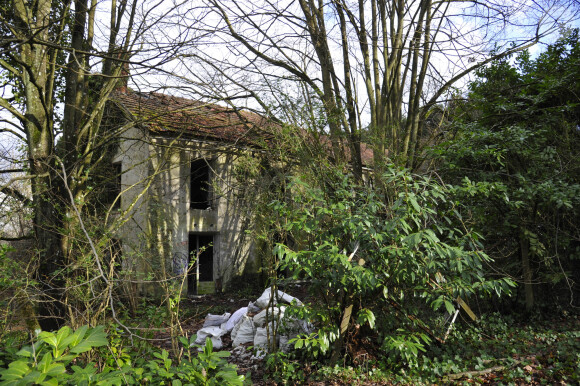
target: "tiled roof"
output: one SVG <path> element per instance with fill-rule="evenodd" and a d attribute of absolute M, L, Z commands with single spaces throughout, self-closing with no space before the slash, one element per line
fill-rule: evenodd
<path fill-rule="evenodd" d="M 185 135 L 190 138 L 226 142 L 232 144 L 255 146 L 262 146 L 270 142 L 276 132 L 280 130 L 280 125 L 258 114 L 246 111 L 164 94 L 152 92 L 136 92 L 131 90 L 113 93 L 112 100 L 124 109 L 129 115 L 143 126 L 155 133 L 177 133 Z M 373 153 L 369 145 L 361 142 L 361 156 L 363 164 L 367 166 L 372 165 Z M 330 148 L 330 140 L 324 134 L 319 140 Z M 310 137 L 305 131 L 299 130 L 300 136 Z M 350 149 L 346 147 L 346 155 L 350 154 Z"/>
<path fill-rule="evenodd" d="M 121 106 L 135 119 L 143 126 L 155 133 L 178 133 L 199 139 L 221 141 L 248 145 L 261 143 L 271 137 L 271 130 L 280 126 L 257 114 L 246 111 L 164 94 L 151 92 L 147 93 L 128 91 L 114 93 L 111 99 Z"/>

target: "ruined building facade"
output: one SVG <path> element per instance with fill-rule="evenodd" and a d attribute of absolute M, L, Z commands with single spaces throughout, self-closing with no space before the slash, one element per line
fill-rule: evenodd
<path fill-rule="evenodd" d="M 259 115 L 230 108 L 157 93 L 144 93 L 125 91 L 114 94 L 107 114 L 115 120 L 119 133 L 119 142 L 112 160 L 112 167 L 119 175 L 118 188 L 119 192 L 114 215 L 119 217 L 121 225 L 114 233 L 121 245 L 123 269 L 138 273 L 145 283 L 167 280 L 177 280 L 189 271 L 184 283 L 188 294 L 198 294 L 218 291 L 235 275 L 256 270 L 258 266 L 254 244 L 247 233 L 251 218 L 250 209 L 257 193 L 242 177 L 247 162 L 256 162 L 269 138 L 268 130 L 273 125 Z M 152 286 L 142 285 L 145 292 Z"/>

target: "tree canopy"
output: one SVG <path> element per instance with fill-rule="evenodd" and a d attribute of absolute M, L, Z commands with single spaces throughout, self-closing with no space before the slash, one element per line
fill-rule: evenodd
<path fill-rule="evenodd" d="M 512 60 L 506 57 L 477 72 L 478 79 L 471 83 L 467 101 L 455 104 L 448 133 L 450 140 L 442 146 L 436 154 L 441 160 L 439 167 L 445 179 L 461 186 L 461 201 L 471 205 L 471 219 L 473 226 L 485 235 L 489 253 L 496 258 L 501 268 L 524 284 L 526 308 L 531 309 L 540 289 L 551 283 L 563 285 L 568 302 L 575 302 L 580 242 L 578 222 L 580 203 L 580 98 L 580 46 L 578 29 L 565 31 L 560 38 L 534 59 L 525 51 Z"/>

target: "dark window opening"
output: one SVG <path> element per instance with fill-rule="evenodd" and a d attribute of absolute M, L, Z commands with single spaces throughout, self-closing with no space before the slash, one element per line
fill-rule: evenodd
<path fill-rule="evenodd" d="M 210 168 L 208 162 L 204 159 L 199 159 L 191 162 L 190 202 L 190 209 L 211 209 L 210 180 Z"/>
<path fill-rule="evenodd" d="M 190 234 L 189 236 L 188 285 L 188 294 L 193 295 L 197 294 L 198 283 L 213 281 L 213 245 L 214 239 L 213 235 Z"/>

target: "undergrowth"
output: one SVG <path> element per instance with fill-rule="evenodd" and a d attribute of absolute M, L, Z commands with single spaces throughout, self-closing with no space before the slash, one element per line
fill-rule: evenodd
<path fill-rule="evenodd" d="M 271 355 L 267 360 L 268 378 L 282 384 L 296 384 L 322 381 L 356 385 L 371 384 L 461 384 L 465 382 L 492 384 L 552 384 L 557 383 L 580 384 L 580 316 L 571 316 L 555 320 L 534 320 L 523 323 L 516 322 L 513 317 L 490 314 L 481 317 L 477 322 L 457 324 L 446 342 L 441 345 L 433 344 L 411 361 L 400 361 L 395 364 L 392 358 L 384 357 L 373 358 L 361 364 L 349 366 L 347 362 L 333 367 L 305 363 L 288 354 Z"/>
<path fill-rule="evenodd" d="M 213 351 L 212 342 L 208 338 L 203 348 L 195 344 L 195 335 L 191 339 L 181 338 L 182 354 L 178 361 L 171 357 L 168 351 L 151 346 L 145 352 L 120 344 L 119 337 L 114 335 L 110 341 L 103 325 L 92 328 L 84 326 L 74 331 L 66 326 L 55 332 L 39 331 L 30 344 L 19 349 L 3 348 L 0 372 L 0 380 L 3 385 L 30 385 L 34 384 L 51 385 L 117 385 L 170 384 L 176 386 L 183 385 L 243 385 L 246 377 L 238 374 L 236 366 L 227 363 L 225 359 L 231 353 Z"/>

